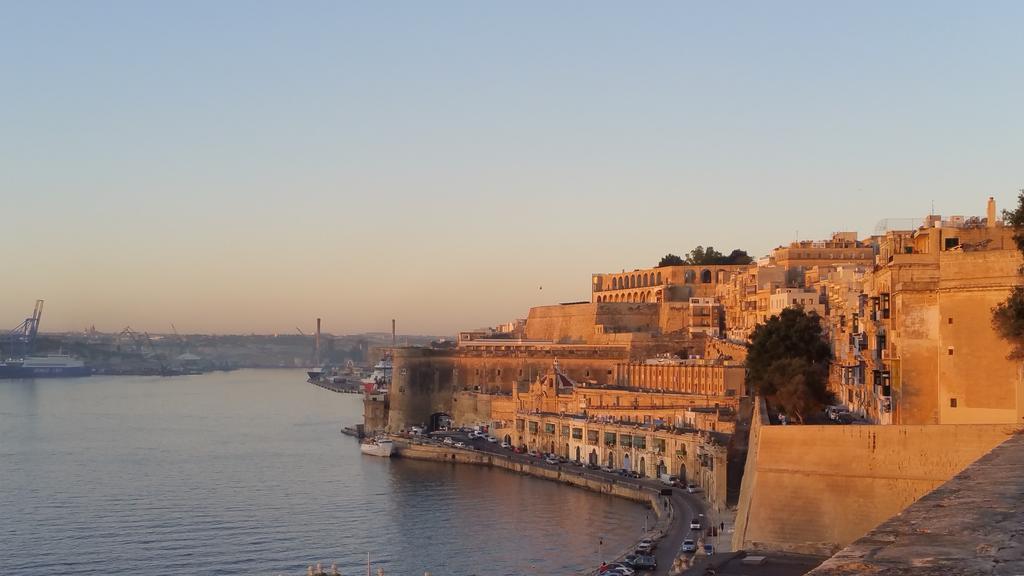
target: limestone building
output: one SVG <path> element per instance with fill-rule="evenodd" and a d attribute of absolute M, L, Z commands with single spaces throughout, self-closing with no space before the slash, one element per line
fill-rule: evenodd
<path fill-rule="evenodd" d="M 1012 240 L 1013 231 L 996 220 L 994 201 L 990 198 L 987 218 L 928 216 L 918 229 L 888 232 L 879 238 L 877 263 L 864 273 L 859 294 L 848 284 L 831 282 L 829 327 L 836 359 L 831 376 L 833 389 L 844 403 L 877 422 L 904 424 L 989 423 L 1019 423 L 1024 421 L 1024 393 L 1019 362 L 1008 360 L 1010 345 L 999 337 L 991 326 L 991 311 L 1020 281 L 1021 258 Z"/>

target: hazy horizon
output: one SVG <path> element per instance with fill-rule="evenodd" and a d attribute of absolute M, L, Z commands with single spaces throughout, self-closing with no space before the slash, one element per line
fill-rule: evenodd
<path fill-rule="evenodd" d="M 1023 185 L 1024 116 L 1020 108 L 1023 4 L 933 2 L 833 4 L 801 2 L 731 5 L 664 3 L 513 4 L 197 3 L 9 3 L 0 41 L 6 85 L 0 110 L 0 180 L 5 218 L 0 237 L 5 250 L 0 333 L 29 316 L 35 299 L 46 299 L 43 332 L 96 329 L 186 333 L 285 334 L 323 318 L 325 332 L 387 332 L 394 317 L 400 333 L 444 335 L 524 317 L 531 306 L 589 299 L 590 274 L 654 266 L 665 253 L 684 254 L 697 245 L 746 250 L 754 257 L 795 239 L 825 239 L 834 231 L 855 230 L 866 237 L 883 218 L 921 218 L 929 213 L 983 215 L 989 195 L 1008 209 Z"/>

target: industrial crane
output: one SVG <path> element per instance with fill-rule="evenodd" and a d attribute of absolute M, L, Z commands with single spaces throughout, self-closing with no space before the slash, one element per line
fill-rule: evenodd
<path fill-rule="evenodd" d="M 23 358 L 31 354 L 33 351 L 42 315 L 44 300 L 37 300 L 33 312 L 32 317 L 26 319 L 9 333 L 9 343 L 8 356 L 11 358 Z"/>

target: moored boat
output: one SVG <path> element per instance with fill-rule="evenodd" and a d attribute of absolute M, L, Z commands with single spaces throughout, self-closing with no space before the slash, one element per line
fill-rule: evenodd
<path fill-rule="evenodd" d="M 394 451 L 394 445 L 391 439 L 384 438 L 372 438 L 364 441 L 360 447 L 362 452 L 365 454 L 384 457 L 391 457 Z"/>
<path fill-rule="evenodd" d="M 92 369 L 85 365 L 82 361 L 67 355 L 30 356 L 19 359 L 9 359 L 5 361 L 0 361 L 0 378 L 29 378 L 52 377 L 80 377 L 92 375 Z"/>

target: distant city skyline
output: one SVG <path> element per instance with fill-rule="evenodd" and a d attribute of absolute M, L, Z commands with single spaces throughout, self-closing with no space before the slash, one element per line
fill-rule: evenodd
<path fill-rule="evenodd" d="M 0 107 L 0 189 L 3 201 L 4 280 L 0 300 L 0 334 L 30 315 L 35 299 L 46 299 L 42 331 L 122 329 L 191 333 L 291 333 L 311 330 L 317 316 L 330 333 L 387 332 L 394 317 L 400 333 L 444 335 L 524 317 L 530 306 L 589 299 L 589 274 L 654 266 L 666 252 L 683 255 L 698 244 L 760 256 L 795 239 L 823 239 L 843 229 L 869 235 L 879 220 L 941 214 L 983 215 L 988 196 L 1009 209 L 1023 185 L 1024 116 L 1020 108 L 1023 4 L 1003 1 L 974 5 L 949 2 L 826 4 L 807 2 L 731 5 L 652 3 L 637 7 L 617 4 L 337 3 L 9 3 L 0 29 L 0 56 L 7 86 Z"/>

